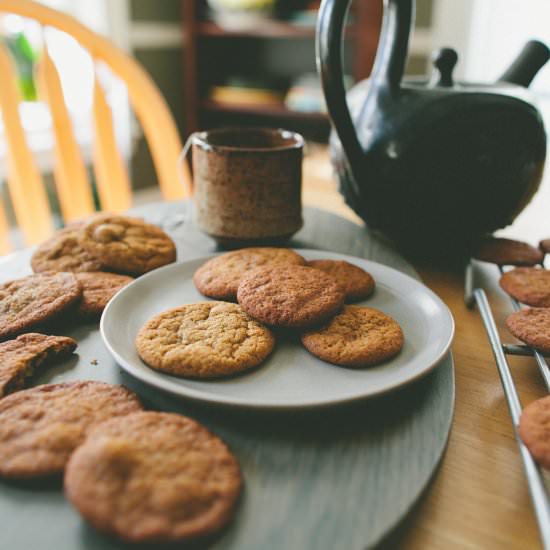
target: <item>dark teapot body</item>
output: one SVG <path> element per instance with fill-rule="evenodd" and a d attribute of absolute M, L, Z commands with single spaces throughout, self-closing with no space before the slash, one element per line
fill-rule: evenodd
<path fill-rule="evenodd" d="M 541 116 L 531 102 L 527 91 L 518 84 L 502 83 L 498 86 L 455 84 L 451 76 L 457 55 L 446 49 L 435 60 L 436 70 L 431 81 L 401 82 L 406 56 L 409 31 L 412 20 L 412 0 L 389 0 L 386 4 L 386 19 L 374 72 L 369 82 L 361 82 L 348 94 L 349 112 L 338 79 L 341 69 L 334 53 L 341 38 L 337 30 L 345 15 L 344 2 L 325 0 L 321 9 L 318 34 L 318 55 L 327 103 L 338 137 L 331 142 L 331 155 L 340 179 L 340 188 L 346 200 L 371 228 L 381 230 L 407 252 L 419 256 L 466 255 L 481 235 L 508 225 L 530 200 L 540 183 L 546 154 L 546 138 Z M 547 59 L 548 51 L 541 44 L 531 44 L 506 77 L 511 82 L 530 79 Z"/>

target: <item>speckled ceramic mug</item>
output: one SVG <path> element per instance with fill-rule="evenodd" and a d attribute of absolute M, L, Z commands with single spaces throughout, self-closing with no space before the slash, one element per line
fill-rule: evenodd
<path fill-rule="evenodd" d="M 267 244 L 287 239 L 303 226 L 301 202 L 302 163 L 304 140 L 299 134 L 280 129 L 260 128 L 224 128 L 197 133 L 192 136 L 193 182 L 194 188 L 193 193 L 196 210 L 196 218 L 199 228 L 225 246 L 242 246 L 246 244 Z"/>

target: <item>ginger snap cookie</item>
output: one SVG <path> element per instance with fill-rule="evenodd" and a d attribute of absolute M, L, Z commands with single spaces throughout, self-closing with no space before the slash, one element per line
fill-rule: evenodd
<path fill-rule="evenodd" d="M 522 440 L 535 460 L 537 462 L 546 469 L 550 469 L 550 396 L 548 396 L 530 403 L 523 411 L 520 419 L 519 428 L 519 432 Z"/>
<path fill-rule="evenodd" d="M 244 277 L 239 286 L 237 294 L 238 302 L 249 315 L 258 320 L 269 325 L 295 328 L 304 327 L 319 323 L 336 314 L 341 308 L 344 302 L 345 294 L 344 290 L 334 277 L 311 267 L 290 265 L 286 266 L 268 267 L 256 269 Z"/>
<path fill-rule="evenodd" d="M 0 285 L 0 340 L 6 339 L 41 325 L 50 321 L 75 303 L 81 297 L 82 289 L 73 273 L 61 272 L 45 272 L 6 282 Z"/>
<path fill-rule="evenodd" d="M 185 305 L 166 311 L 154 317 L 141 328 L 136 339 L 136 348 L 142 360 L 151 368 L 177 376 L 195 378 L 210 378 L 231 375 L 257 366 L 270 354 L 274 346 L 274 338 L 270 331 L 245 313 L 239 305 L 225 302 L 205 302 Z"/>
<path fill-rule="evenodd" d="M 79 381 L 66 383 L 43 385 L 14 393 L 0 400 L 0 476 L 8 478 L 34 478 L 61 473 L 74 449 L 83 442 L 89 430 L 99 423 L 117 416 L 125 415 L 142 409 L 140 402 L 134 394 L 122 386 L 95 381 Z"/>
<path fill-rule="evenodd" d="M 541 268 L 529 267 L 519 267 L 503 274 L 500 279 L 499 283 L 502 289 L 518 301 L 534 307 L 550 307 L 550 271 Z"/>
<path fill-rule="evenodd" d="M 88 319 L 95 319 L 99 318 L 110 299 L 122 288 L 130 283 L 134 280 L 132 277 L 118 274 L 102 272 L 88 272 L 84 273 L 78 273 L 75 275 L 82 287 L 82 297 L 78 307 L 78 313 L 81 318 Z"/>
<path fill-rule="evenodd" d="M 528 308 L 513 313 L 507 317 L 506 324 L 511 334 L 528 345 L 541 351 L 550 353 L 550 308 Z"/>
<path fill-rule="evenodd" d="M 79 236 L 82 247 L 95 257 L 100 258 L 103 264 L 107 270 L 130 275 L 139 275 L 164 265 L 174 262 L 176 258 L 176 248 L 171 238 L 161 229 L 140 219 L 125 216 L 109 214 L 103 214 L 94 217 L 81 228 Z"/>
<path fill-rule="evenodd" d="M 60 336 L 49 336 L 37 333 L 28 333 L 0 344 L 0 397 L 19 390 L 23 388 L 25 381 L 39 370 L 55 361 L 73 353 L 77 346 L 77 342 L 71 338 Z"/>
<path fill-rule="evenodd" d="M 510 239 L 490 237 L 483 240 L 474 254 L 473 257 L 479 260 L 500 265 L 529 266 L 533 266 L 542 262 L 544 255 L 540 250 L 524 242 Z"/>
<path fill-rule="evenodd" d="M 346 305 L 343 310 L 325 325 L 319 328 L 303 333 L 301 338 L 303 344 L 309 352 L 323 360 L 333 364 L 356 368 L 372 366 L 388 360 L 397 354 L 403 347 L 404 337 L 400 326 L 393 318 L 374 308 Z"/>
<path fill-rule="evenodd" d="M 105 422 L 96 428 L 70 458 L 64 477 L 65 494 L 81 515 L 100 531 L 128 542 L 141 543 L 182 542 L 210 535 L 220 530 L 231 520 L 241 491 L 242 479 L 239 464 L 225 443 L 196 421 L 177 414 L 153 412 L 140 412 Z"/>
<path fill-rule="evenodd" d="M 82 247 L 79 237 L 79 233 L 84 223 L 76 223 L 57 232 L 49 239 L 39 246 L 31 257 L 31 265 L 34 272 L 54 271 L 59 272 L 76 272 L 101 271 L 103 266 L 100 260 L 87 250 Z"/>
<path fill-rule="evenodd" d="M 312 260 L 307 262 L 308 266 L 325 272 L 333 276 L 340 284 L 343 287 L 346 294 L 346 301 L 358 301 L 368 298 L 373 292 L 375 288 L 375 282 L 372 276 L 366 271 L 355 265 L 345 261 L 341 261 L 324 259 Z"/>
<path fill-rule="evenodd" d="M 284 248 L 264 247 L 251 247 L 230 252 L 216 257 L 208 261 L 197 270 L 193 278 L 194 283 L 198 290 L 204 295 L 215 299 L 235 301 L 239 284 L 243 277 L 253 269 L 266 266 L 287 265 L 304 265 L 306 260 L 292 250 Z"/>

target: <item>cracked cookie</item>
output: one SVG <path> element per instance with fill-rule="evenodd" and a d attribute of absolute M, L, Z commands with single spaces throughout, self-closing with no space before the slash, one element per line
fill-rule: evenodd
<path fill-rule="evenodd" d="M 506 320 L 506 324 L 511 334 L 528 345 L 544 352 L 550 353 L 550 308 L 530 308 L 520 310 L 509 315 Z"/>
<path fill-rule="evenodd" d="M 530 403 L 522 412 L 519 425 L 519 432 L 522 440 L 535 460 L 546 469 L 550 469 L 550 396 L 548 396 Z"/>
<path fill-rule="evenodd" d="M 60 336 L 49 336 L 37 333 L 28 333 L 0 344 L 0 397 L 19 390 L 23 388 L 26 379 L 32 376 L 37 371 L 57 360 L 73 353 L 77 346 L 77 342 L 71 338 Z"/>
<path fill-rule="evenodd" d="M 143 408 L 134 393 L 119 385 L 112 385 L 97 381 L 79 381 L 66 383 L 43 385 L 14 393 L 0 400 L 0 476 L 8 478 L 33 478 L 52 475 L 61 473 L 74 449 L 83 442 L 89 430 L 105 420 L 139 411 Z"/>
<path fill-rule="evenodd" d="M 239 286 L 237 294 L 238 302 L 250 316 L 268 325 L 295 328 L 310 326 L 319 323 L 336 314 L 341 308 L 344 302 L 345 294 L 344 290 L 334 277 L 316 269 L 309 267 L 289 265 L 289 266 L 266 267 L 257 269 L 245 276 Z"/>
<path fill-rule="evenodd" d="M 73 273 L 61 272 L 45 272 L 6 282 L 0 285 L 0 341 L 27 331 L 50 321 L 75 303 L 81 296 L 82 292 L 81 287 Z"/>
<path fill-rule="evenodd" d="M 510 239 L 490 237 L 482 241 L 473 257 L 479 260 L 500 265 L 531 266 L 539 264 L 543 261 L 544 255 L 540 250 L 524 242 Z"/>
<path fill-rule="evenodd" d="M 78 273 L 75 275 L 82 287 L 82 297 L 78 307 L 78 313 L 81 318 L 95 320 L 99 318 L 107 304 L 111 299 L 119 290 L 133 281 L 132 277 L 118 274 L 102 272 L 88 272 L 86 273 Z"/>
<path fill-rule="evenodd" d="M 396 355 L 402 348 L 404 340 L 403 334 L 400 326 L 393 318 L 376 309 L 372 308 L 348 305 L 344 307 L 343 311 L 332 319 L 325 326 L 304 333 L 301 338 L 303 344 L 309 352 L 323 360 L 338 365 L 358 368 L 372 366 L 387 360 Z"/>
<path fill-rule="evenodd" d="M 196 378 L 210 378 L 231 375 L 257 366 L 270 354 L 274 346 L 274 338 L 269 330 L 247 315 L 239 305 L 225 302 L 205 302 L 185 305 L 166 311 L 155 316 L 142 327 L 136 338 L 136 348 L 142 360 L 152 369 L 183 377 Z"/>
<path fill-rule="evenodd" d="M 75 223 L 57 232 L 49 239 L 40 245 L 31 257 L 31 264 L 32 268 L 35 273 L 48 271 L 65 272 L 76 272 L 101 271 L 103 268 L 102 262 L 86 249 L 82 247 L 79 237 L 79 233 L 84 224 L 82 223 Z"/>
<path fill-rule="evenodd" d="M 334 277 L 344 289 L 346 296 L 346 301 L 359 301 L 368 298 L 373 292 L 375 288 L 375 282 L 372 276 L 368 272 L 357 266 L 346 261 L 341 261 L 324 259 L 312 260 L 307 262 L 308 266 L 322 271 Z"/>
<path fill-rule="evenodd" d="M 499 283 L 502 289 L 518 301 L 534 307 L 550 307 L 550 271 L 542 268 L 528 267 L 519 267 L 505 273 L 501 276 Z"/>
<path fill-rule="evenodd" d="M 73 454 L 66 468 L 64 483 L 65 495 L 85 519 L 101 532 L 108 533 L 128 542 L 141 543 L 182 542 L 213 534 L 225 526 L 232 518 L 242 486 L 242 478 L 238 462 L 224 442 L 192 419 L 176 414 L 152 412 L 141 412 L 108 421 L 97 427 Z"/>
<path fill-rule="evenodd" d="M 109 214 L 102 214 L 96 216 L 81 228 L 79 236 L 82 247 L 95 257 L 99 258 L 107 270 L 137 276 L 172 262 L 176 261 L 176 248 L 171 238 L 161 229 L 138 218 Z"/>
<path fill-rule="evenodd" d="M 237 290 L 242 278 L 253 269 L 265 266 L 286 265 L 304 265 L 305 261 L 302 257 L 292 250 L 284 248 L 264 247 L 252 247 L 234 251 L 215 257 L 208 261 L 197 270 L 193 278 L 194 284 L 203 295 L 220 300 L 236 301 Z"/>

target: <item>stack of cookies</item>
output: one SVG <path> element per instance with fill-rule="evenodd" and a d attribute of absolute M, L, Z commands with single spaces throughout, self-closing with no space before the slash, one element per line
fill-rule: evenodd
<path fill-rule="evenodd" d="M 137 396 L 122 386 L 93 381 L 78 381 L 68 383 L 44 385 L 15 393 L 0 400 L 0 477 L 15 480 L 35 480 L 47 477 L 64 475 L 64 487 L 67 498 L 90 523 L 99 530 L 128 542 L 171 542 L 192 540 L 215 533 L 230 521 L 241 491 L 242 479 L 238 462 L 225 444 L 201 425 L 189 418 L 175 414 L 144 411 Z"/>
<path fill-rule="evenodd" d="M 379 310 L 344 303 L 367 299 L 374 291 L 375 283 L 371 275 L 357 266 L 344 261 L 320 260 L 308 262 L 293 250 L 267 247 L 241 249 L 211 259 L 198 269 L 193 279 L 198 291 L 215 301 L 183 305 L 157 315 L 143 326 L 136 339 L 137 350 L 143 361 L 153 369 L 183 377 L 208 379 L 235 374 L 256 367 L 266 359 L 275 347 L 275 332 L 282 338 L 287 337 L 289 331 L 297 332 L 307 350 L 323 360 L 333 364 L 356 368 L 376 365 L 396 355 L 403 346 L 403 334 L 397 322 Z"/>

